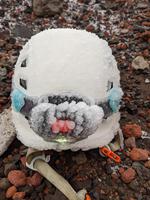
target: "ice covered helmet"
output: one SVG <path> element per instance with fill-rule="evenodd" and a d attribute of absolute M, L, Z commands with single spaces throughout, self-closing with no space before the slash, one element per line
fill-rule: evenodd
<path fill-rule="evenodd" d="M 113 138 L 119 127 L 119 104 L 122 94 L 119 81 L 120 80 L 119 71 L 115 60 L 111 50 L 106 41 L 101 39 L 94 34 L 83 30 L 69 29 L 50 29 L 39 33 L 31 38 L 26 44 L 21 51 L 17 62 L 15 66 L 12 89 L 12 105 L 13 119 L 17 132 L 18 138 L 27 146 L 42 150 L 47 149 L 63 150 L 68 149 L 76 150 L 81 149 L 85 150 L 108 144 Z"/>

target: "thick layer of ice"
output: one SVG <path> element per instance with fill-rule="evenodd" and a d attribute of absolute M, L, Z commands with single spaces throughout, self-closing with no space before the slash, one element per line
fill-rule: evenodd
<path fill-rule="evenodd" d="M 37 149 L 51 149 L 60 150 L 69 149 L 76 150 L 81 149 L 85 150 L 108 144 L 113 138 L 116 132 L 119 128 L 119 113 L 112 114 L 107 120 L 102 121 L 103 116 L 104 114 L 100 107 L 98 109 L 94 102 L 99 102 L 106 101 L 109 95 L 108 88 L 108 83 L 112 81 L 113 87 L 120 88 L 120 82 L 119 84 L 120 77 L 116 62 L 106 41 L 100 39 L 94 34 L 85 31 L 72 29 L 50 29 L 42 32 L 32 37 L 22 50 L 16 64 L 13 82 L 14 82 L 14 87 L 18 88 L 28 96 L 38 97 L 47 94 L 56 94 L 69 93 L 78 94 L 90 100 L 90 108 L 84 103 L 79 103 L 77 106 L 75 102 L 69 108 L 69 104 L 60 105 L 58 110 L 55 107 L 55 114 L 63 118 L 66 110 L 69 118 L 78 123 L 76 134 L 79 134 L 83 128 L 91 129 L 94 133 L 83 140 L 76 142 L 73 144 L 59 144 L 52 142 L 48 142 L 34 132 L 30 127 L 30 125 L 23 115 L 14 111 L 13 112 L 13 118 L 18 134 L 18 138 L 27 146 L 33 147 Z M 37 117 L 44 110 L 38 111 L 36 112 L 32 113 L 37 120 L 34 121 L 39 132 L 40 126 L 37 125 L 42 123 L 43 118 Z M 19 85 L 20 78 L 21 78 L 27 81 L 27 91 Z M 26 59 L 27 67 L 21 67 L 21 63 Z M 87 121 L 87 128 L 82 121 L 85 117 Z M 49 111 L 49 114 L 53 120 L 54 115 Z M 40 103 L 49 103 L 41 99 Z"/>

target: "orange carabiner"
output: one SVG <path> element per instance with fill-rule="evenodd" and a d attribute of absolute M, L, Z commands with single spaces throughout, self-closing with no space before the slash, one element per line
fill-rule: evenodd
<path fill-rule="evenodd" d="M 91 200 L 91 198 L 89 194 L 86 194 L 85 196 L 85 200 Z"/>
<path fill-rule="evenodd" d="M 116 162 L 116 163 L 120 163 L 121 162 L 121 158 L 116 154 L 112 151 L 105 147 L 103 147 L 99 149 L 99 152 L 110 158 Z"/>

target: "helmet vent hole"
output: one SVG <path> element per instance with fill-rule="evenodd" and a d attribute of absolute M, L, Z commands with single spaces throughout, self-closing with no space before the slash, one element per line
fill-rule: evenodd
<path fill-rule="evenodd" d="M 27 89 L 27 85 L 26 80 L 22 79 L 20 79 L 20 86 L 21 86 L 25 89 Z"/>
<path fill-rule="evenodd" d="M 113 88 L 113 82 L 109 81 L 108 80 L 107 91 L 108 91 Z"/>
<path fill-rule="evenodd" d="M 22 62 L 21 67 L 26 67 L 26 59 Z"/>

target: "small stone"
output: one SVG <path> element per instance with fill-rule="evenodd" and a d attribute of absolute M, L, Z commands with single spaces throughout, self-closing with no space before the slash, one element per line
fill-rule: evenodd
<path fill-rule="evenodd" d="M 25 195 L 26 195 L 25 192 L 16 192 L 13 196 L 13 198 L 11 199 L 16 200 L 20 200 L 24 199 Z"/>
<path fill-rule="evenodd" d="M 26 178 L 25 173 L 20 170 L 14 170 L 10 171 L 8 175 L 8 179 L 11 183 L 17 187 L 22 186 L 24 186 L 26 183 Z"/>
<path fill-rule="evenodd" d="M 145 79 L 145 83 L 150 83 L 150 81 L 147 77 L 147 79 Z"/>
<path fill-rule="evenodd" d="M 122 167 L 120 167 L 119 170 L 118 170 L 120 174 L 124 173 L 125 169 Z"/>
<path fill-rule="evenodd" d="M 7 178 L 1 178 L 0 181 L 0 189 L 4 190 L 8 189 L 9 186 L 10 188 L 10 184 Z"/>
<path fill-rule="evenodd" d="M 28 184 L 34 186 L 35 187 L 40 185 L 42 181 L 43 177 L 38 173 L 35 173 L 32 177 L 28 177 Z"/>
<path fill-rule="evenodd" d="M 120 43 L 117 45 L 117 49 L 120 50 L 127 49 L 127 45 L 124 43 Z"/>
<path fill-rule="evenodd" d="M 132 190 L 137 191 L 139 190 L 139 183 L 136 179 L 132 181 L 129 185 L 129 186 Z"/>
<path fill-rule="evenodd" d="M 94 32 L 95 28 L 95 27 L 91 24 L 87 26 L 86 29 L 88 32 Z"/>
<path fill-rule="evenodd" d="M 77 155 L 72 158 L 74 162 L 75 160 L 78 165 L 83 164 L 87 162 L 87 158 L 84 152 L 79 152 Z"/>
<path fill-rule="evenodd" d="M 10 109 L 9 109 L 4 110 L 0 115 L 0 155 L 1 155 L 6 151 L 8 147 L 14 139 L 15 137 L 16 132 L 14 126 L 12 122 L 11 115 L 11 111 Z"/>
<path fill-rule="evenodd" d="M 12 186 L 8 188 L 6 192 L 6 198 L 10 198 L 14 196 L 13 195 L 17 192 L 17 190 L 15 186 Z"/>
<path fill-rule="evenodd" d="M 141 56 L 137 56 L 132 62 L 132 67 L 137 70 L 138 69 L 144 69 L 149 68 L 149 63 L 144 59 L 145 58 Z"/>
<path fill-rule="evenodd" d="M 126 147 L 131 148 L 131 149 L 136 147 L 136 144 L 135 137 L 130 137 L 126 139 L 125 142 Z"/>
<path fill-rule="evenodd" d="M 144 167 L 145 165 L 145 167 L 150 169 L 150 160 L 147 160 L 149 161 L 145 162 Z"/>
<path fill-rule="evenodd" d="M 26 156 L 24 156 L 20 158 L 20 160 L 23 166 L 26 167 Z"/>
<path fill-rule="evenodd" d="M 33 31 L 32 28 L 29 27 L 24 25 L 18 24 L 16 24 L 15 28 L 14 26 L 13 35 L 14 37 L 29 38 L 33 35 Z"/>
<path fill-rule="evenodd" d="M 140 2 L 137 4 L 137 8 L 142 9 L 144 9 L 149 7 L 149 4 L 145 2 Z"/>
<path fill-rule="evenodd" d="M 121 175 L 121 179 L 124 181 L 122 182 L 129 183 L 135 178 L 136 174 L 135 170 L 132 168 L 128 168 L 128 169 L 124 171 Z"/>
<path fill-rule="evenodd" d="M 130 153 L 130 158 L 134 161 L 144 161 L 148 160 L 149 154 L 149 152 L 147 150 L 138 148 L 133 148 Z"/>
<path fill-rule="evenodd" d="M 9 172 L 9 171 L 17 169 L 16 168 L 16 166 L 14 162 L 10 163 L 5 164 L 4 168 L 4 172 L 5 176 L 7 176 Z"/>
<path fill-rule="evenodd" d="M 121 29 L 121 33 L 125 34 L 129 32 L 129 30 L 127 29 Z"/>
<path fill-rule="evenodd" d="M 6 79 L 7 69 L 5 67 L 1 67 L 0 70 L 0 81 L 2 81 L 5 77 Z"/>
<path fill-rule="evenodd" d="M 141 33 L 141 37 L 145 40 L 147 41 L 148 40 L 149 41 L 150 38 L 150 31 L 145 31 L 145 32 Z M 149 42 L 148 43 L 149 43 Z"/>
<path fill-rule="evenodd" d="M 33 0 L 33 11 L 36 16 L 52 16 L 58 14 L 60 14 L 62 12 L 63 6 L 63 0 L 49 0 L 51 1 L 44 0 L 40 1 L 42 0 Z"/>
<path fill-rule="evenodd" d="M 124 136 L 129 137 L 131 137 L 140 138 L 142 134 L 142 131 L 140 126 L 136 124 L 127 124 L 123 126 L 122 129 Z"/>
<path fill-rule="evenodd" d="M 128 113 L 132 115 L 136 115 L 138 112 L 137 106 L 133 104 L 127 104 L 126 107 Z"/>

